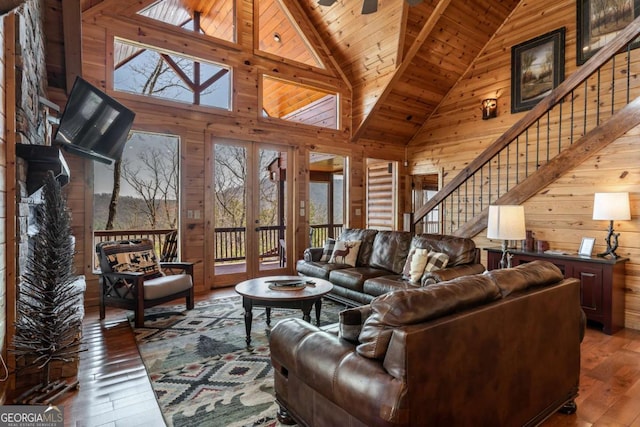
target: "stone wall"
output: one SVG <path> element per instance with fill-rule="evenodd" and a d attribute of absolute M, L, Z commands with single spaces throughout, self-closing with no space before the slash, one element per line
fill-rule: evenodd
<path fill-rule="evenodd" d="M 15 143 L 43 145 L 49 145 L 50 126 L 47 120 L 47 109 L 39 100 L 47 96 L 44 26 L 43 22 L 44 2 L 40 0 L 27 0 L 25 4 L 12 12 L 15 17 L 15 55 L 12 59 L 15 63 L 15 86 L 6 90 L 15 90 L 16 102 L 16 130 Z M 28 164 L 24 159 L 16 156 L 16 246 L 17 261 L 16 268 L 16 277 L 19 278 L 24 273 L 29 253 L 29 239 L 28 235 L 29 215 L 34 210 L 34 200 L 27 194 L 26 183 Z M 15 377 L 15 388 L 19 389 L 34 383 L 29 376 L 24 375 Z M 6 301 L 7 306 L 14 306 L 17 301 Z M 7 286 L 17 286 L 17 283 L 7 283 Z M 11 343 L 12 337 L 8 337 L 7 343 Z M 7 181 L 14 178 L 7 176 Z M 13 146 L 7 149 L 15 150 Z"/>
<path fill-rule="evenodd" d="M 43 2 L 39 0 L 28 0 L 23 6 L 15 10 L 16 18 L 16 104 L 16 143 L 45 145 L 50 143 L 47 139 L 49 134 L 45 108 L 39 101 L 41 97 L 46 98 L 47 89 L 44 28 L 43 21 Z M 27 233 L 29 212 L 32 201 L 28 196 L 26 189 L 26 179 L 27 165 L 23 159 L 17 157 L 16 169 L 17 173 L 17 204 L 16 233 L 18 241 L 18 255 L 17 278 L 24 271 L 28 249 L 28 237 Z"/>
<path fill-rule="evenodd" d="M 24 6 L 16 10 L 16 38 L 18 42 L 16 49 L 16 79 L 18 84 L 16 88 L 17 110 L 17 143 L 45 144 L 46 126 L 46 117 L 44 108 L 39 101 L 40 96 L 46 98 L 47 90 L 44 29 L 42 20 L 43 4 L 42 0 L 28 0 Z"/>

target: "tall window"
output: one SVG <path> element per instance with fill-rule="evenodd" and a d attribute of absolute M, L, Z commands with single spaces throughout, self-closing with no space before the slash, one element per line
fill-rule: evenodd
<path fill-rule="evenodd" d="M 219 108 L 227 110 L 231 109 L 231 68 L 212 62 L 184 56 L 118 39 L 114 39 L 114 90 L 132 93 L 186 103 Z"/>
<path fill-rule="evenodd" d="M 157 243 L 159 252 L 167 234 L 178 229 L 179 214 L 179 138 L 174 135 L 157 134 L 132 131 L 126 144 L 121 161 L 109 165 L 94 161 L 94 191 L 93 224 L 96 241 L 149 237 Z"/>

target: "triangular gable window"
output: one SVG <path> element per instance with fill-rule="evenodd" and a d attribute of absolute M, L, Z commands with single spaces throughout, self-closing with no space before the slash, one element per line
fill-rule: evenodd
<path fill-rule="evenodd" d="M 322 69 L 326 68 L 315 51 L 294 20 L 290 15 L 286 7 L 282 5 L 281 0 L 260 0 L 258 3 L 259 10 L 258 25 L 258 49 L 264 52 L 297 62 Z"/>
<path fill-rule="evenodd" d="M 137 14 L 201 34 L 231 42 L 236 42 L 235 11 L 235 0 L 216 0 L 205 2 L 190 0 L 159 0 L 139 12 Z"/>

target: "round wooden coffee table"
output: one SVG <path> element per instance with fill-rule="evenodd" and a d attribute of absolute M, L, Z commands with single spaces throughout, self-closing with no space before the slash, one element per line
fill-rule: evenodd
<path fill-rule="evenodd" d="M 251 341 L 252 310 L 253 306 L 266 307 L 267 325 L 270 325 L 271 307 L 280 308 L 302 309 L 304 321 L 311 322 L 310 310 L 315 305 L 316 323 L 319 325 L 322 300 L 323 296 L 332 290 L 333 286 L 328 280 L 296 276 L 270 276 L 247 280 L 235 285 L 235 292 L 242 296 L 243 304 L 247 347 Z M 303 283 L 305 287 L 292 285 L 296 282 Z"/>

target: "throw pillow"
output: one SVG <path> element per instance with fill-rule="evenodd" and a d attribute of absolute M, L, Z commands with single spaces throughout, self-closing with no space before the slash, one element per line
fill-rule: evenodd
<path fill-rule="evenodd" d="M 141 272 L 147 277 L 154 277 L 162 275 L 159 264 L 159 261 L 156 256 L 153 246 L 153 242 L 148 239 L 142 239 L 141 241 L 117 242 L 104 245 L 102 250 L 106 258 L 108 265 L 103 267 L 107 267 L 105 271 L 118 272 Z"/>
<path fill-rule="evenodd" d="M 447 254 L 433 251 L 430 251 L 427 256 L 427 262 L 424 271 L 428 272 L 437 270 L 444 269 L 447 265 L 449 260 L 449 256 Z"/>
<path fill-rule="evenodd" d="M 371 309 L 370 305 L 365 305 L 363 306 L 357 307 L 344 310 L 339 313 L 339 336 L 342 338 L 355 343 L 359 343 L 358 338 L 365 322 L 371 313 Z"/>
<path fill-rule="evenodd" d="M 429 250 L 428 249 L 412 248 L 407 257 L 403 270 L 402 278 L 413 283 L 418 283 L 420 280 L 423 274 L 427 263 Z"/>
<path fill-rule="evenodd" d="M 323 251 L 320 260 L 320 262 L 329 262 L 330 259 L 334 249 L 335 243 L 335 239 L 331 238 L 327 238 L 323 247 Z"/>
<path fill-rule="evenodd" d="M 359 250 L 361 243 L 359 240 L 355 241 L 340 241 L 335 242 L 334 250 L 333 251 L 329 263 L 335 263 L 346 264 L 353 267 L 355 266 L 358 255 Z"/>

